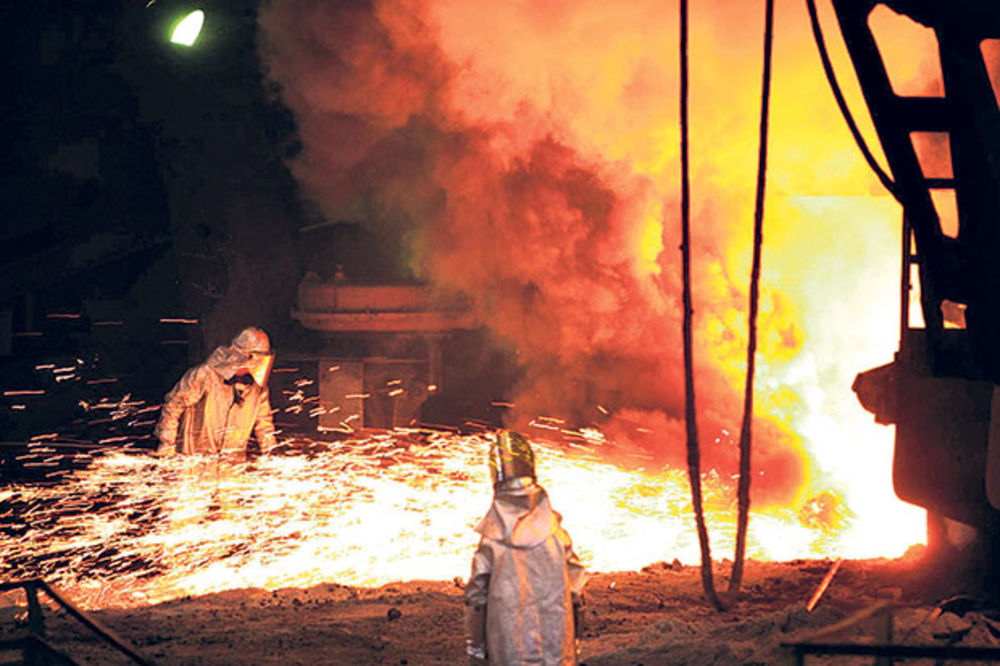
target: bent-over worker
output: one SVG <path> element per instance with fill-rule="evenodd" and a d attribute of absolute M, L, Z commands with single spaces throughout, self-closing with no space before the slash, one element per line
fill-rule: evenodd
<path fill-rule="evenodd" d="M 267 382 L 274 358 L 268 336 L 260 328 L 248 327 L 239 332 L 229 346 L 218 346 L 203 363 L 189 369 L 166 396 L 154 434 L 160 443 L 155 455 L 166 456 L 176 453 L 191 454 L 245 453 L 252 432 L 260 447 L 261 453 L 269 453 L 276 444 Z"/>

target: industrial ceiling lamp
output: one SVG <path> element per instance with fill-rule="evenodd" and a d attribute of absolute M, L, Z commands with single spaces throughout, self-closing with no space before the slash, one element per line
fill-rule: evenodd
<path fill-rule="evenodd" d="M 171 34 L 170 41 L 175 44 L 189 47 L 193 45 L 197 39 L 203 26 L 205 14 L 201 9 L 192 11 L 182 18 L 174 27 Z"/>

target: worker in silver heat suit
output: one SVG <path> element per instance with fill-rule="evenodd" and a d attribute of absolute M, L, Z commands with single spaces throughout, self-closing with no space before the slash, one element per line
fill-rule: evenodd
<path fill-rule="evenodd" d="M 259 328 L 249 327 L 239 332 L 229 346 L 218 346 L 203 363 L 189 369 L 166 396 L 154 433 L 160 444 L 154 455 L 169 456 L 175 453 L 192 454 L 245 454 L 252 430 L 263 453 L 268 453 L 276 444 L 267 383 L 274 357 L 267 334 Z"/>
<path fill-rule="evenodd" d="M 494 488 L 494 498 L 491 508 L 475 529 L 482 536 L 472 564 L 472 573 L 465 590 L 467 651 L 469 664 L 489 664 L 493 666 L 571 666 L 576 664 L 585 572 L 573 551 L 569 535 L 561 526 L 561 516 L 552 509 L 547 493 L 536 481 L 533 451 L 527 439 L 519 433 L 501 430 L 492 445 L 489 462 Z"/>

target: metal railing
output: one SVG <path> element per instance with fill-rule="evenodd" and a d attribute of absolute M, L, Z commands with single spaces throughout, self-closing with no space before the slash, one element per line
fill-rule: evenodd
<path fill-rule="evenodd" d="M 42 638 L 33 634 L 29 634 L 18 638 L 0 640 L 0 652 L 18 650 L 22 652 L 22 663 L 28 666 L 79 666 L 79 664 L 62 652 L 52 646 Z"/>
<path fill-rule="evenodd" d="M 41 579 L 27 579 L 18 581 L 0 582 L 0 593 L 21 588 L 25 591 L 28 609 L 28 635 L 22 638 L 0 641 L 0 651 L 5 650 L 21 649 L 27 664 L 46 664 L 50 663 L 75 665 L 74 661 L 48 644 L 44 639 L 45 631 L 45 624 L 39 597 L 39 591 L 43 592 L 68 614 L 95 634 L 106 643 L 126 656 L 133 662 L 142 666 L 155 666 L 155 662 L 143 656 L 115 632 L 73 604 L 55 588 Z"/>

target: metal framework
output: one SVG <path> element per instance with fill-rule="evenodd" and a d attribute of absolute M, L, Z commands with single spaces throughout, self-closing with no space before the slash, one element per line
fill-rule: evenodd
<path fill-rule="evenodd" d="M 922 307 L 926 328 L 926 355 L 934 375 L 1000 381 L 1000 262 L 996 259 L 1000 251 L 1000 112 L 980 45 L 984 40 L 1000 38 L 1000 4 L 977 0 L 831 0 L 894 181 L 894 193 L 904 206 L 904 227 L 911 229 L 916 248 L 910 247 L 910 233 L 904 233 L 904 311 L 908 303 L 907 288 L 911 262 L 918 264 Z M 902 96 L 895 93 L 869 22 L 871 11 L 880 3 L 932 30 L 936 36 L 944 89 L 944 96 Z M 910 134 L 914 132 L 944 133 L 948 136 L 952 165 L 951 178 L 927 178 L 922 170 Z M 958 211 L 958 237 L 945 236 L 931 196 L 932 190 L 954 190 Z M 946 332 L 941 307 L 946 300 L 965 306 L 966 333 Z M 923 335 L 908 336 L 904 319 L 901 349 L 905 354 L 907 344 L 919 344 Z"/>

